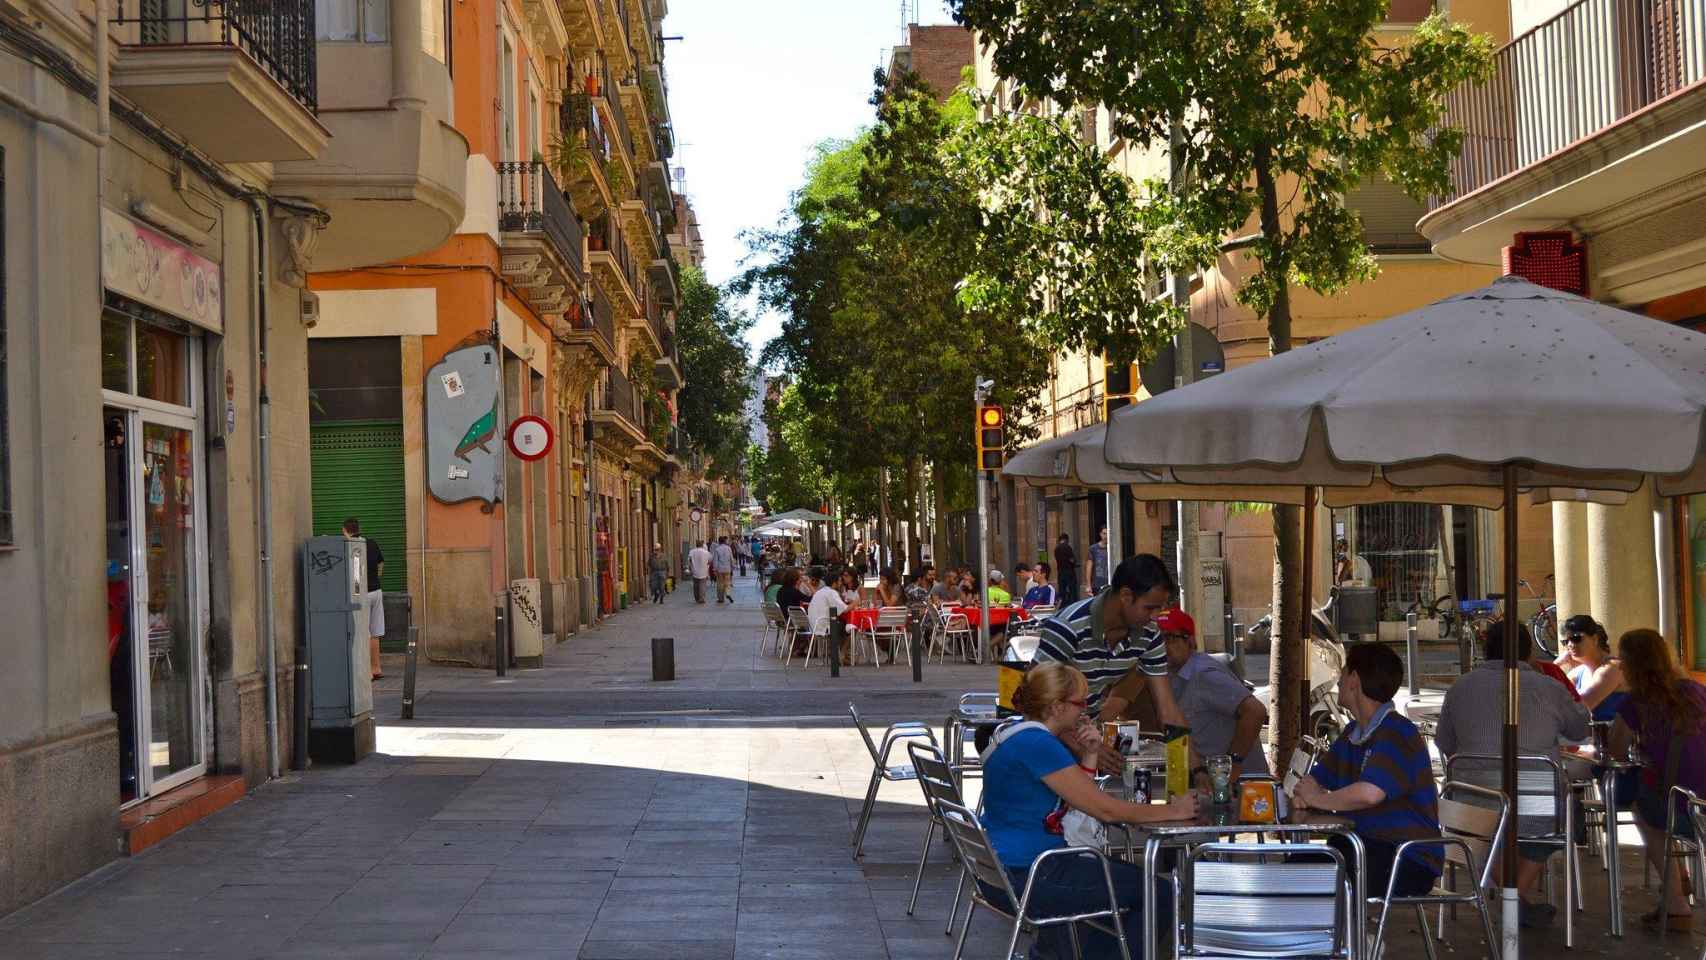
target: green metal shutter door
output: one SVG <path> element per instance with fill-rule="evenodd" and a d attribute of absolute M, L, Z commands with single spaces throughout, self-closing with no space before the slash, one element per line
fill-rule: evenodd
<path fill-rule="evenodd" d="M 378 542 L 386 560 L 381 586 L 386 592 L 407 592 L 407 521 L 403 463 L 403 430 L 401 421 L 352 421 L 311 425 L 313 529 L 316 535 L 337 535 L 345 518 L 355 516 L 361 520 L 363 535 Z"/>

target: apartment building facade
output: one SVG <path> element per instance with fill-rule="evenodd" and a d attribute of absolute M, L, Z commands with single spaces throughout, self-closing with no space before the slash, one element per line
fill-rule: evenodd
<path fill-rule="evenodd" d="M 1481 268 L 1513 272 L 1692 329 L 1706 329 L 1706 68 L 1706 3 L 1696 0 L 1654 4 L 1621 0 L 1512 0 L 1508 6 L 1511 40 L 1496 53 L 1494 76 L 1484 85 L 1460 89 L 1448 102 L 1448 116 L 1466 131 L 1466 145 L 1452 171 L 1451 193 L 1435 201 L 1417 225 L 1439 257 Z M 1644 490 L 1622 504 L 1554 504 L 1549 507 L 1559 614 L 1591 613 L 1615 637 L 1630 627 L 1656 627 L 1676 642 L 1684 665 L 1706 670 L 1706 497 L 1659 498 Z"/>
<path fill-rule="evenodd" d="M 1319 511 L 1315 518 L 1318 544 L 1347 539 L 1352 553 L 1374 560 L 1387 614 L 1401 617 L 1404 608 L 1442 596 L 1479 597 L 1492 590 L 1500 554 L 1496 515 L 1486 511 L 1406 505 Z M 1481 286 L 1498 276 L 1496 265 L 1442 255 L 1415 227 L 1427 210 L 1387 182 L 1364 183 L 1347 201 L 1362 217 L 1366 239 L 1380 266 L 1377 278 L 1327 298 L 1296 287 L 1292 292 L 1294 344 L 1302 344 L 1420 307 L 1449 294 Z M 1180 504 L 1133 499 L 1131 489 L 1104 492 L 1004 483 L 999 495 L 1009 535 L 995 538 L 1016 559 L 1034 560 L 1049 553 L 1060 534 L 1067 533 L 1081 558 L 1110 516 L 1110 497 L 1120 497 L 1121 530 L 1111 532 L 1124 553 L 1157 551 L 1171 563 L 1179 556 Z M 1188 593 L 1199 605 L 1219 597 L 1220 607 L 1203 613 L 1211 646 L 1229 623 L 1252 624 L 1270 611 L 1274 549 L 1270 514 L 1258 509 L 1207 503 L 1196 505 L 1198 574 Z M 1237 301 L 1237 291 L 1250 264 L 1235 252 L 1190 280 L 1189 317 L 1200 341 L 1215 344 L 1221 370 L 1261 360 L 1269 351 L 1266 323 Z M 1104 421 L 1108 402 L 1140 402 L 1152 393 L 1140 369 L 1111 370 L 1102 357 L 1080 352 L 1055 358 L 1055 373 L 1044 397 L 1045 413 L 1035 425 L 1042 440 Z M 1111 134 L 1106 107 L 1082 115 L 1083 138 L 1103 152 L 1111 165 L 1137 180 L 1168 177 L 1165 151 L 1142 151 Z M 1546 507 L 1526 509 L 1521 524 L 1525 577 L 1540 585 L 1551 568 L 1551 527 Z M 1450 17 L 1502 42 L 1512 34 L 1509 4 L 1481 0 L 1451 4 Z M 1043 109 L 1039 104 L 1020 104 L 992 69 L 993 48 L 980 42 L 975 67 L 976 86 L 992 98 L 992 109 Z M 1428 2 L 1394 2 L 1375 40 L 1398 43 L 1434 8 Z M 1335 579 L 1333 552 L 1322 548 L 1316 558 L 1317 604 Z"/>
<path fill-rule="evenodd" d="M 454 123 L 468 143 L 466 212 L 445 244 L 368 269 L 328 270 L 312 278 L 323 315 L 311 346 L 310 386 L 314 396 L 314 525 L 331 530 L 347 514 L 383 519 L 376 532 L 398 567 L 385 580 L 430 659 L 483 666 L 494 662 L 494 632 L 504 631 L 516 663 L 537 663 L 548 645 L 643 597 L 645 561 L 655 543 L 678 556 L 669 504 L 677 468 L 672 399 L 683 383 L 673 333 L 680 272 L 666 235 L 675 229 L 677 205 L 668 166 L 673 147 L 663 55 L 661 0 L 504 0 L 491 9 L 452 5 Z M 545 456 L 529 461 L 505 450 L 506 428 L 524 416 L 544 420 L 554 441 Z M 450 402 L 479 395 L 478 409 Z"/>
<path fill-rule="evenodd" d="M 337 77 L 336 57 L 321 60 L 315 3 L 287 0 L 260 9 L 26 0 L 0 10 L 0 174 L 4 254 L 0 343 L 0 604 L 8 613 L 0 639 L 0 820 L 21 827 L 0 834 L 0 913 L 30 901 L 274 775 L 304 747 L 291 738 L 302 541 L 311 533 L 309 347 L 314 298 L 305 290 L 311 270 L 414 255 L 441 242 L 462 218 L 466 142 L 450 126 L 448 76 L 418 5 L 367 4 L 380 34 L 358 73 Z"/>

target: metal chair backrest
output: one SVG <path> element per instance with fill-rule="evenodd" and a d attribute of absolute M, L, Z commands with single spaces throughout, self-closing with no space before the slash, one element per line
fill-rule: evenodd
<path fill-rule="evenodd" d="M 1057 612 L 1058 607 L 1054 605 L 1037 605 L 1028 609 L 1031 621 L 1039 621 L 1053 616 Z"/>
<path fill-rule="evenodd" d="M 1527 839 L 1553 837 L 1564 834 L 1571 788 L 1569 774 L 1557 758 L 1541 755 L 1518 755 L 1517 760 L 1517 794 L 1514 800 L 1517 837 Z M 1502 757 L 1490 755 L 1461 753 L 1446 759 L 1445 779 L 1502 789 Z"/>
<path fill-rule="evenodd" d="M 1697 840 L 1706 839 L 1706 801 L 1692 791 L 1680 786 L 1673 786 L 1673 798 L 1679 796 L 1685 803 L 1684 812 L 1693 827 L 1694 835 Z"/>
<path fill-rule="evenodd" d="M 1228 956 L 1340 957 L 1348 954 L 1348 873 L 1343 855 L 1331 847 L 1306 843 L 1253 844 L 1213 843 L 1197 846 L 1188 856 L 1181 886 L 1180 913 L 1183 925 L 1180 956 Z"/>
<path fill-rule="evenodd" d="M 963 807 L 964 802 L 955 780 L 952 768 L 939 749 L 932 745 L 909 741 L 907 749 L 933 817 L 940 818 L 939 805 L 943 801 Z"/>
<path fill-rule="evenodd" d="M 826 637 L 830 635 L 832 628 L 832 623 L 833 617 L 818 617 L 811 625 L 811 631 L 814 636 L 822 636 Z"/>
<path fill-rule="evenodd" d="M 878 746 L 863 723 L 859 712 L 854 704 L 849 702 L 848 709 L 853 724 L 860 733 L 874 762 L 879 765 L 884 763 Z"/>
<path fill-rule="evenodd" d="M 969 621 L 965 614 L 957 612 L 947 614 L 944 621 L 945 629 L 949 632 L 971 632 Z"/>
<path fill-rule="evenodd" d="M 1445 844 L 1443 848 L 1447 861 L 1464 868 L 1474 876 L 1482 890 L 1495 886 L 1497 855 L 1509 827 L 1509 801 L 1499 791 L 1473 784 L 1447 780 L 1439 789 L 1438 818 L 1442 836 L 1462 840 L 1469 849 L 1470 859 L 1466 861 L 1464 849 L 1454 844 Z"/>
<path fill-rule="evenodd" d="M 1010 904 L 1018 905 L 1019 899 L 982 824 L 973 813 L 962 805 L 946 800 L 937 800 L 937 811 L 963 863 L 976 879 L 1006 895 Z"/>
<path fill-rule="evenodd" d="M 786 612 L 786 625 L 791 629 L 798 632 L 810 632 L 811 626 L 805 606 L 789 607 Z"/>
<path fill-rule="evenodd" d="M 762 609 L 764 618 L 768 625 L 776 626 L 785 624 L 786 619 L 779 605 L 773 604 L 764 604 Z"/>
<path fill-rule="evenodd" d="M 882 630 L 903 630 L 909 625 L 909 609 L 903 606 L 880 607 L 874 628 Z"/>

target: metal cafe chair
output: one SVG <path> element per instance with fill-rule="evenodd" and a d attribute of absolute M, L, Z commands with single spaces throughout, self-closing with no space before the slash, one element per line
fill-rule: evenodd
<path fill-rule="evenodd" d="M 777 604 L 765 604 L 762 609 L 763 613 L 763 621 L 759 634 L 758 651 L 760 655 L 769 655 L 773 646 L 776 655 L 780 655 L 782 638 L 787 630 L 787 619 Z"/>
<path fill-rule="evenodd" d="M 1514 800 L 1514 828 L 1507 836 L 1507 841 L 1560 848 L 1564 855 L 1564 889 L 1565 946 L 1574 947 L 1575 912 L 1582 908 L 1580 853 L 1573 836 L 1574 822 L 1571 780 L 1562 763 L 1554 757 L 1539 755 L 1518 755 L 1517 759 L 1517 794 Z M 1502 760 L 1499 756 L 1461 753 L 1448 758 L 1445 768 L 1447 781 L 1494 783 L 1500 775 Z M 1611 890 L 1610 895 L 1616 898 L 1620 891 Z"/>
<path fill-rule="evenodd" d="M 829 640 L 833 626 L 831 617 L 820 617 L 811 623 L 809 636 L 803 668 L 809 670 L 814 650 L 822 650 L 822 656 L 826 659 L 831 655 Z"/>
<path fill-rule="evenodd" d="M 786 646 L 786 654 L 783 666 L 791 665 L 795 647 L 801 637 L 806 637 L 809 649 L 812 638 L 812 628 L 805 608 L 797 606 L 788 608 L 785 613 L 784 642 Z"/>
<path fill-rule="evenodd" d="M 1678 785 L 1672 787 L 1667 813 L 1665 836 L 1665 847 L 1667 858 L 1679 858 L 1688 861 L 1693 885 L 1692 894 L 1697 904 L 1706 900 L 1706 858 L 1701 841 L 1706 838 L 1706 801 L 1687 788 Z M 1680 801 L 1694 835 L 1692 839 L 1678 834 L 1678 815 L 1677 806 Z M 1665 869 L 1661 878 L 1659 904 L 1668 904 L 1670 871 Z M 1666 925 L 1660 924 L 1661 933 L 1667 929 Z"/>
<path fill-rule="evenodd" d="M 913 915 L 919 894 L 924 870 L 937 826 L 944 827 L 937 804 L 940 800 L 964 807 L 964 802 L 951 765 L 937 748 L 914 741 L 906 745 L 924 795 L 929 816 L 927 831 L 921 850 L 914 886 L 907 910 L 907 916 Z M 948 915 L 946 934 L 951 934 L 964 889 L 966 873 L 962 868 Z"/>
<path fill-rule="evenodd" d="M 890 764 L 889 758 L 894 747 L 901 742 L 913 738 L 926 738 L 932 747 L 939 747 L 933 731 L 922 721 L 904 721 L 891 724 L 885 730 L 880 747 L 873 739 L 865 726 L 855 705 L 849 702 L 849 712 L 852 722 L 862 737 L 873 761 L 873 768 L 860 816 L 852 840 L 855 860 L 862 856 L 863 843 L 875 805 L 879 789 L 883 782 L 906 782 L 917 778 L 917 770 L 911 764 Z"/>
<path fill-rule="evenodd" d="M 1282 790 L 1288 795 L 1292 794 L 1298 782 L 1310 773 L 1324 745 L 1318 739 L 1308 736 L 1300 736 L 1282 780 Z"/>
<path fill-rule="evenodd" d="M 1394 862 L 1415 845 L 1442 845 L 1447 874 L 1429 893 L 1415 896 L 1396 896 L 1393 889 L 1398 871 L 1394 870 L 1383 896 L 1369 898 L 1370 905 L 1379 905 L 1379 919 L 1368 956 L 1373 960 L 1380 960 L 1391 907 L 1414 906 L 1428 960 L 1436 960 L 1434 938 L 1423 909 L 1428 906 L 1438 906 L 1439 939 L 1445 939 L 1445 907 L 1470 904 L 1478 910 L 1489 954 L 1496 956 L 1500 948 L 1487 907 L 1485 891 L 1494 886 L 1500 845 L 1507 835 L 1510 803 L 1501 792 L 1472 784 L 1447 781 L 1440 787 L 1438 805 L 1441 839 L 1408 841 L 1398 846 Z M 1470 888 L 1459 892 L 1457 874 L 1460 869 L 1469 874 Z"/>
<path fill-rule="evenodd" d="M 890 642 L 890 664 L 898 662 L 898 651 L 904 648 L 910 666 L 912 658 L 909 632 L 910 620 L 910 612 L 906 606 L 886 606 L 879 609 L 876 622 L 870 632 L 874 654 L 878 656 L 876 662 L 880 664 L 880 647 L 876 647 L 876 640 L 885 638 Z"/>
<path fill-rule="evenodd" d="M 983 826 L 974 814 L 963 806 L 946 800 L 937 800 L 937 810 L 966 871 L 975 882 L 970 885 L 970 895 L 953 960 L 962 958 L 973 912 L 979 907 L 1011 921 L 1013 925 L 1005 956 L 1013 956 L 1022 933 L 1036 934 L 1045 927 L 1065 925 L 1072 940 L 1074 956 L 1080 954 L 1077 924 L 1083 923 L 1116 937 L 1124 960 L 1131 960 L 1132 955 L 1120 915 L 1119 905 L 1107 856 L 1098 850 L 1086 847 L 1063 847 L 1044 852 L 1032 863 L 1023 894 L 1017 894 Z M 1102 866 L 1108 899 L 1108 908 L 1052 917 L 1036 917 L 1029 914 L 1029 899 L 1038 867 L 1056 857 L 1094 857 Z M 1005 903 L 985 895 L 984 886 L 997 891 Z"/>
<path fill-rule="evenodd" d="M 968 661 L 972 659 L 977 643 L 977 634 L 972 628 L 966 615 L 956 610 L 942 612 L 942 629 L 938 636 L 938 662 L 944 662 L 950 647 L 956 648 L 958 656 Z"/>
<path fill-rule="evenodd" d="M 1329 846 L 1307 843 L 1250 844 L 1210 843 L 1192 848 L 1173 880 L 1181 920 L 1175 930 L 1177 958 L 1282 957 L 1346 960 L 1357 956 L 1350 876 L 1343 854 Z"/>

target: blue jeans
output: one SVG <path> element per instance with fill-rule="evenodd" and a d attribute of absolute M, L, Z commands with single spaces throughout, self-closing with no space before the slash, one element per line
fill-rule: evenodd
<path fill-rule="evenodd" d="M 1107 887 L 1100 863 L 1090 856 L 1060 856 L 1052 857 L 1039 868 L 1026 912 L 1028 918 L 1046 918 L 1107 908 Z M 1109 865 L 1121 912 L 1121 919 L 1133 960 L 1144 956 L 1142 913 L 1142 869 L 1116 860 Z M 1077 932 L 1085 960 L 1102 960 L 1121 957 L 1115 937 L 1080 923 Z M 1073 956 L 1070 936 L 1065 925 L 1043 928 L 1037 939 L 1037 948 L 1063 960 Z M 1007 870 L 1013 889 L 1023 896 L 1029 868 Z M 1001 892 L 980 883 L 982 893 L 998 906 L 1014 909 Z M 1169 916 L 1168 897 L 1158 897 L 1162 917 Z M 1111 927 L 1111 921 L 1100 921 Z"/>

